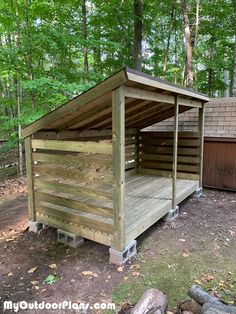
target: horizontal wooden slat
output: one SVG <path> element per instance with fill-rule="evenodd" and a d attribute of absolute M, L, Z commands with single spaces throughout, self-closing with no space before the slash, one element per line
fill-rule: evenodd
<path fill-rule="evenodd" d="M 148 138 L 154 138 L 158 137 L 159 138 L 173 138 L 173 132 L 161 132 L 143 131 L 138 133 L 138 136 Z M 178 132 L 178 138 L 199 138 L 200 135 L 199 132 L 189 132 L 181 131 L 183 132 Z"/>
<path fill-rule="evenodd" d="M 88 168 L 95 167 L 97 170 L 111 172 L 112 170 L 112 162 L 111 158 L 109 159 L 100 158 L 96 155 L 88 155 L 82 156 L 84 155 L 77 156 L 59 155 L 53 154 L 39 153 L 35 152 L 37 153 L 33 153 L 33 159 L 34 161 L 47 163 L 58 164 L 63 165 L 68 167 L 72 167 L 76 169 L 79 168 Z"/>
<path fill-rule="evenodd" d="M 112 208 L 100 206 L 96 206 L 92 204 L 87 203 L 75 200 L 65 197 L 52 195 L 47 193 L 35 191 L 35 196 L 36 202 L 38 201 L 42 201 L 50 203 L 61 206 L 65 206 L 74 209 L 81 211 L 85 211 L 86 212 L 91 213 L 105 217 L 109 217 L 112 218 L 113 216 L 113 212 Z"/>
<path fill-rule="evenodd" d="M 148 138 L 146 139 L 140 139 L 139 141 L 141 145 L 152 146 L 150 145 L 157 146 L 173 146 L 174 139 L 166 139 L 152 138 Z M 200 139 L 184 139 L 180 138 L 178 141 L 178 148 L 179 146 L 184 147 L 196 147 L 200 146 Z"/>
<path fill-rule="evenodd" d="M 138 173 L 143 174 L 154 175 L 158 175 L 166 177 L 172 177 L 173 173 L 172 171 L 166 171 L 162 170 L 150 169 L 138 168 Z M 198 180 L 199 180 L 199 175 L 195 174 L 193 174 L 177 172 L 177 178 L 181 179 Z"/>
<path fill-rule="evenodd" d="M 172 172 L 173 167 L 172 163 L 162 163 L 158 162 L 157 164 L 156 162 L 140 161 L 139 164 L 141 168 L 155 169 L 166 170 L 171 170 Z M 190 172 L 197 173 L 198 167 L 197 165 L 188 165 L 178 164 L 177 167 L 177 171 L 182 172 L 180 171 L 186 172 Z"/>
<path fill-rule="evenodd" d="M 162 147 L 148 146 L 144 146 L 139 148 L 142 154 L 143 153 L 161 154 L 172 154 L 173 150 L 173 148 L 169 147 Z M 187 155 L 187 156 L 191 155 L 196 156 L 199 154 L 199 149 L 195 148 L 178 148 L 178 154 L 181 155 Z"/>
<path fill-rule="evenodd" d="M 105 245 L 111 246 L 113 242 L 113 235 L 98 231 L 91 228 L 86 228 L 80 225 L 72 224 L 73 223 L 68 224 L 67 222 L 57 218 L 46 215 L 40 214 L 41 213 L 36 213 L 36 220 L 41 223 L 48 225 L 57 229 L 61 229 L 68 232 L 78 235 L 87 239 L 101 243 Z"/>
<path fill-rule="evenodd" d="M 173 160 L 173 156 L 171 155 L 162 155 L 146 154 L 143 154 L 138 156 L 138 158 L 141 160 L 148 160 L 163 161 L 167 161 L 172 162 Z M 198 157 L 178 156 L 177 161 L 178 159 L 178 163 L 190 163 L 190 164 L 194 163 L 198 163 L 200 162 L 200 158 Z"/>
<path fill-rule="evenodd" d="M 100 142 L 94 142 L 90 141 L 86 142 L 75 141 L 47 140 L 33 139 L 32 142 L 32 148 L 35 149 L 45 149 L 50 150 L 69 151 L 73 152 L 94 153 L 107 154 L 111 155 L 112 153 L 112 143 Z"/>
<path fill-rule="evenodd" d="M 40 205 L 38 204 L 36 208 L 37 212 L 41 213 L 42 214 L 51 216 L 69 222 L 83 226 L 89 228 L 93 228 L 93 229 L 108 233 L 112 233 L 113 231 L 113 223 L 109 224 L 97 219 L 92 219 L 88 217 L 80 215 L 79 213 L 74 210 L 69 208 L 51 204 L 44 202 L 43 201 Z"/>
<path fill-rule="evenodd" d="M 107 191 L 99 189 L 95 189 L 88 187 L 89 188 L 82 186 L 78 186 L 67 184 L 55 182 L 46 181 L 39 178 L 35 177 L 34 181 L 34 185 L 36 189 L 47 190 L 51 191 L 60 192 L 71 194 L 82 194 L 82 195 L 90 197 L 94 199 L 105 199 L 112 200 L 112 192 Z"/>
<path fill-rule="evenodd" d="M 112 184 L 112 174 L 103 173 L 98 171 L 98 172 L 89 171 L 89 170 L 83 172 L 79 170 L 76 169 L 63 167 L 58 165 L 42 164 L 37 164 L 33 166 L 33 172 L 36 176 L 39 175 L 45 178 L 51 178 L 52 180 L 57 178 L 59 179 L 70 180 L 78 182 L 102 182 L 110 184 Z"/>

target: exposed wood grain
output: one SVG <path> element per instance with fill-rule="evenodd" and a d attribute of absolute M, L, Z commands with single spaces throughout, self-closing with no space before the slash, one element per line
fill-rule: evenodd
<path fill-rule="evenodd" d="M 37 212 L 44 215 L 48 215 L 69 222 L 89 228 L 93 228 L 93 229 L 108 233 L 112 233 L 113 232 L 113 228 L 112 219 L 110 224 L 104 222 L 100 220 L 99 219 L 99 215 L 96 219 L 92 219 L 83 215 L 76 211 L 67 207 L 64 207 L 44 202 L 41 202 L 41 204 L 38 204 L 36 207 Z"/>
<path fill-rule="evenodd" d="M 121 87 L 113 91 L 112 98 L 112 119 L 113 141 L 113 202 L 114 224 L 114 242 L 113 246 L 115 250 L 121 251 L 125 248 L 125 228 L 124 205 L 125 181 L 125 100 L 124 91 L 122 87 Z"/>
<path fill-rule="evenodd" d="M 105 217 L 109 217 L 111 218 L 113 217 L 113 213 L 112 208 L 100 206 L 96 206 L 92 204 L 87 203 L 71 199 L 71 198 L 59 196 L 60 195 L 54 195 L 47 193 L 36 191 L 35 193 L 35 197 L 36 201 L 41 202 L 41 201 L 46 202 L 48 202 L 56 205 L 68 207 L 74 209 L 81 211 L 85 211 L 86 212 L 91 213 Z"/>
<path fill-rule="evenodd" d="M 34 185 L 36 189 L 38 189 L 50 191 L 67 193 L 76 195 L 76 194 L 80 195 L 81 194 L 90 197 L 94 199 L 105 199 L 112 200 L 112 192 L 103 190 L 101 189 L 94 189 L 89 186 L 89 187 L 70 185 L 72 184 L 66 184 L 57 182 L 47 181 L 36 177 L 35 179 L 34 177 Z"/>
<path fill-rule="evenodd" d="M 111 143 L 103 142 L 94 142 L 90 141 L 86 142 L 73 141 L 51 140 L 47 140 L 33 139 L 32 142 L 32 148 L 37 149 L 57 150 L 62 151 L 80 152 L 87 153 L 94 153 L 107 154 L 111 155 L 112 153 L 112 145 Z"/>
<path fill-rule="evenodd" d="M 172 209 L 175 209 L 177 205 L 176 194 L 176 190 L 177 172 L 177 165 L 178 147 L 178 130 L 179 104 L 179 100 L 177 96 L 175 98 L 175 107 L 174 124 L 174 128 L 173 155 L 173 160 L 172 169 L 173 173 L 172 190 Z"/>
<path fill-rule="evenodd" d="M 25 138 L 25 157 L 26 161 L 25 166 L 26 164 L 27 183 L 28 204 L 28 210 L 29 220 L 31 221 L 35 221 L 35 209 L 34 190 L 34 184 L 33 171 L 32 166 L 33 168 L 32 151 L 32 144 L 31 146 L 32 141 L 30 136 L 29 136 Z"/>
<path fill-rule="evenodd" d="M 70 114 L 74 111 L 81 107 L 86 106 L 90 102 L 95 99 L 105 94 L 115 88 L 122 85 L 127 81 L 127 77 L 125 72 L 126 71 L 122 70 L 108 79 L 97 85 L 93 88 L 84 93 L 70 101 L 64 105 L 55 110 L 38 120 L 31 124 L 23 130 L 23 136 L 26 137 L 41 129 L 45 128 L 56 120 L 61 118 L 68 114 Z"/>

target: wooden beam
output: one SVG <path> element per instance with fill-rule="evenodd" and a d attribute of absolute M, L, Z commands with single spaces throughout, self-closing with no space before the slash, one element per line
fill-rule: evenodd
<path fill-rule="evenodd" d="M 27 184 L 28 204 L 28 212 L 29 220 L 31 221 L 35 221 L 36 217 L 35 208 L 34 189 L 33 167 L 32 150 L 32 141 L 30 136 L 26 138 L 25 139 L 25 154 L 26 164 Z"/>
<path fill-rule="evenodd" d="M 173 153 L 173 172 L 172 191 L 172 209 L 175 209 L 177 205 L 176 200 L 176 189 L 177 171 L 177 165 L 178 147 L 178 123 L 179 107 L 178 98 L 176 95 L 175 102 L 175 106 L 174 125 L 174 134 Z"/>
<path fill-rule="evenodd" d="M 62 151 L 78 152 L 89 153 L 93 153 L 106 154 L 111 155 L 112 153 L 112 143 L 85 141 L 87 142 L 73 141 L 51 140 L 47 140 L 33 139 L 32 142 L 32 148 L 37 149 L 55 150 Z"/>
<path fill-rule="evenodd" d="M 173 95 L 168 95 L 161 93 L 138 88 L 129 87 L 125 87 L 125 96 L 128 97 L 156 102 L 160 102 L 174 105 L 175 103 L 175 96 Z M 185 98 L 179 96 L 179 105 L 184 106 L 186 106 L 194 108 L 201 108 L 202 106 L 202 102 Z"/>
<path fill-rule="evenodd" d="M 43 128 L 47 127 L 56 120 L 60 119 L 66 115 L 71 113 L 86 105 L 90 102 L 99 97 L 104 95 L 108 92 L 120 86 L 126 82 L 127 78 L 126 71 L 122 70 L 94 87 L 85 92 L 79 96 L 73 99 L 64 105 L 51 112 L 45 116 L 39 119 L 25 128 L 23 130 L 23 136 L 26 137 L 34 133 Z"/>
<path fill-rule="evenodd" d="M 200 156 L 199 174 L 199 188 L 203 187 L 202 186 L 203 170 L 203 163 L 204 145 L 204 133 L 205 115 L 205 105 L 203 102 L 202 106 L 203 107 L 199 109 L 198 129 L 198 130 L 200 134 L 200 151 L 199 158 Z"/>
<path fill-rule="evenodd" d="M 125 246 L 125 223 L 124 210 L 125 168 L 125 98 L 124 91 L 123 87 L 119 87 L 113 91 L 112 98 L 112 119 L 113 141 L 113 204 L 114 226 L 114 239 L 113 248 L 119 251 L 123 251 Z"/>
<path fill-rule="evenodd" d="M 138 72 L 132 69 L 127 68 L 126 71 L 127 72 L 128 80 L 151 87 L 153 87 L 167 91 L 175 93 L 182 95 L 184 95 L 205 101 L 209 101 L 209 98 L 203 94 L 197 93 L 189 89 L 178 86 L 163 80 Z"/>

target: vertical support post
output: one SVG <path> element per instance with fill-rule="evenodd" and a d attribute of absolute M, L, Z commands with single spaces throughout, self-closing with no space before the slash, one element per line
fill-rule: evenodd
<path fill-rule="evenodd" d="M 177 163 L 178 145 L 178 120 L 179 110 L 178 97 L 176 94 L 175 99 L 175 106 L 174 111 L 175 109 L 174 124 L 174 133 L 173 152 L 173 172 L 172 191 L 172 209 L 175 209 L 177 205 L 176 200 L 176 189 L 177 171 Z"/>
<path fill-rule="evenodd" d="M 198 127 L 199 134 L 200 140 L 200 154 L 199 152 L 200 157 L 199 174 L 199 188 L 202 188 L 203 169 L 203 163 L 204 145 L 204 133 L 205 115 L 205 105 L 206 104 L 202 103 L 202 108 L 199 108 L 199 112 Z"/>
<path fill-rule="evenodd" d="M 29 135 L 26 139 L 25 137 L 25 152 L 26 166 L 27 182 L 28 202 L 28 210 L 29 220 L 33 222 L 36 220 L 35 213 L 35 209 L 34 192 L 34 188 L 33 171 L 32 166 L 33 168 L 32 148 L 32 141 L 30 136 Z"/>
<path fill-rule="evenodd" d="M 125 247 L 125 232 L 124 201 L 125 179 L 125 96 L 124 91 L 122 86 L 112 91 L 112 127 L 113 149 L 113 199 L 114 235 L 114 239 L 113 248 L 118 251 L 123 251 Z"/>

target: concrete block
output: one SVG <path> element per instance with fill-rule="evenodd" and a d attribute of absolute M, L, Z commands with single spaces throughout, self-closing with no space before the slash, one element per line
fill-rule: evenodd
<path fill-rule="evenodd" d="M 177 207 L 175 209 L 171 209 L 163 218 L 164 221 L 170 222 L 177 218 L 179 214 L 179 206 L 175 206 Z"/>
<path fill-rule="evenodd" d="M 84 238 L 81 237 L 77 235 L 70 233 L 67 232 L 63 230 L 59 229 L 58 228 L 57 233 L 58 236 L 57 241 L 60 243 L 62 243 L 66 245 L 70 246 L 74 248 L 76 248 L 84 244 Z"/>
<path fill-rule="evenodd" d="M 202 196 L 203 192 L 203 188 L 201 188 L 203 187 L 199 188 L 195 191 L 194 196 L 198 197 Z"/>
<path fill-rule="evenodd" d="M 29 223 L 29 231 L 32 232 L 37 233 L 43 228 L 43 224 L 35 221 L 31 221 L 27 222 Z"/>
<path fill-rule="evenodd" d="M 110 256 L 109 263 L 111 264 L 122 265 L 128 260 L 137 255 L 137 251 L 136 246 L 137 246 L 137 242 L 135 239 L 128 244 L 122 252 L 116 250 L 112 248 L 109 249 Z"/>

